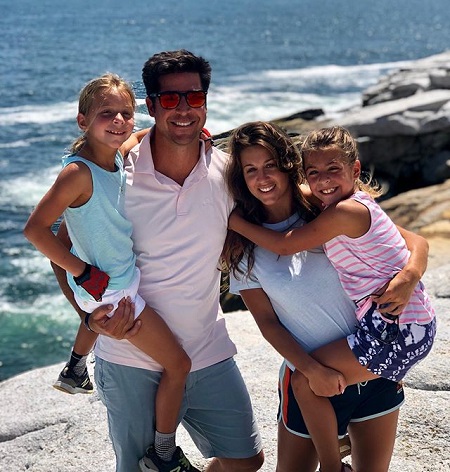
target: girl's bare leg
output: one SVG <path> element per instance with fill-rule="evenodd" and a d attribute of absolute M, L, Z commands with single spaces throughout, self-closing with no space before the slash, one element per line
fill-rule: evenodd
<path fill-rule="evenodd" d="M 130 342 L 150 356 L 164 368 L 156 396 L 155 412 L 156 420 L 156 430 L 162 433 L 173 433 L 177 427 L 179 413 L 183 397 L 186 379 L 191 367 L 191 361 L 163 319 L 147 305 L 137 319 L 141 320 L 142 324 L 137 334 L 129 339 Z"/>
<path fill-rule="evenodd" d="M 83 322 L 81 322 L 76 336 L 73 348 L 74 351 L 79 354 L 85 356 L 89 354 L 93 347 L 98 335 L 97 333 L 90 331 L 84 326 Z"/>
<path fill-rule="evenodd" d="M 388 472 L 391 459 L 394 447 L 398 421 L 399 413 L 399 409 L 393 412 L 380 417 L 362 422 L 350 423 L 349 428 L 349 432 L 352 443 L 352 466 L 356 472 Z"/>
<path fill-rule="evenodd" d="M 288 431 L 282 422 L 279 422 L 278 427 L 278 448 L 276 472 L 291 472 L 295 471 L 310 472 L 315 472 L 318 464 L 318 457 L 313 443 L 310 439 L 295 435 Z"/>
<path fill-rule="evenodd" d="M 338 430 L 336 416 L 333 408 L 328 398 L 316 396 L 311 389 L 307 378 L 298 371 L 294 371 L 291 382 L 296 399 L 320 460 L 321 472 L 340 472 L 341 468 L 341 462 L 338 438 Z"/>
<path fill-rule="evenodd" d="M 310 387 L 307 379 L 299 372 L 295 372 L 292 378 L 292 387 L 307 427 L 319 456 L 322 472 L 340 472 L 341 467 L 336 416 L 328 398 L 316 396 Z M 359 363 L 348 346 L 346 339 L 342 339 L 322 347 L 311 354 L 320 363 L 343 374 L 348 385 L 373 379 L 378 378 Z"/>

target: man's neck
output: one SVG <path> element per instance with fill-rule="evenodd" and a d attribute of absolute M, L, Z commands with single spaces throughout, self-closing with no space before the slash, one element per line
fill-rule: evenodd
<path fill-rule="evenodd" d="M 200 155 L 200 142 L 198 141 L 183 145 L 166 141 L 155 133 L 151 137 L 150 142 L 154 166 L 156 171 L 170 178 L 182 186 L 184 182 L 198 162 Z"/>

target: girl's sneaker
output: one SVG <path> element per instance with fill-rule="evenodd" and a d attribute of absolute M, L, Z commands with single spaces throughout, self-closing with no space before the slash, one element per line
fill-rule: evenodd
<path fill-rule="evenodd" d="M 140 460 L 139 465 L 141 472 L 170 472 L 174 471 L 179 472 L 202 472 L 190 464 L 190 463 L 179 446 L 178 445 L 170 461 L 164 461 L 158 457 L 153 446 L 150 446 L 147 450 L 145 456 Z"/>
<path fill-rule="evenodd" d="M 69 367 L 67 363 L 66 365 L 59 375 L 58 379 L 53 386 L 54 388 L 64 392 L 72 394 L 81 393 L 88 394 L 93 393 L 93 386 L 86 368 L 84 372 L 81 376 L 77 376 Z"/>

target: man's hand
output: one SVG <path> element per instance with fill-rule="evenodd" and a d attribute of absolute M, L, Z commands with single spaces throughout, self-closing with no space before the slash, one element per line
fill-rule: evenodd
<path fill-rule="evenodd" d="M 128 339 L 134 336 L 139 331 L 142 321 L 134 319 L 134 305 L 129 298 L 123 298 L 119 303 L 117 308 L 112 316 L 110 318 L 108 315 L 114 307 L 111 305 L 102 306 L 93 311 L 89 318 L 89 326 L 91 330 L 99 334 L 107 336 L 116 339 Z"/>

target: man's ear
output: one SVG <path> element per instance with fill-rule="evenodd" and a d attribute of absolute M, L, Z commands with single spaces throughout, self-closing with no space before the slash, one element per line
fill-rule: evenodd
<path fill-rule="evenodd" d="M 77 122 L 79 127 L 82 131 L 86 131 L 88 127 L 86 118 L 84 114 L 80 113 L 78 113 L 77 116 Z"/>
<path fill-rule="evenodd" d="M 151 100 L 147 95 L 146 100 L 146 104 L 148 111 L 148 112 L 151 117 L 155 117 L 155 109 L 153 100 Z"/>

